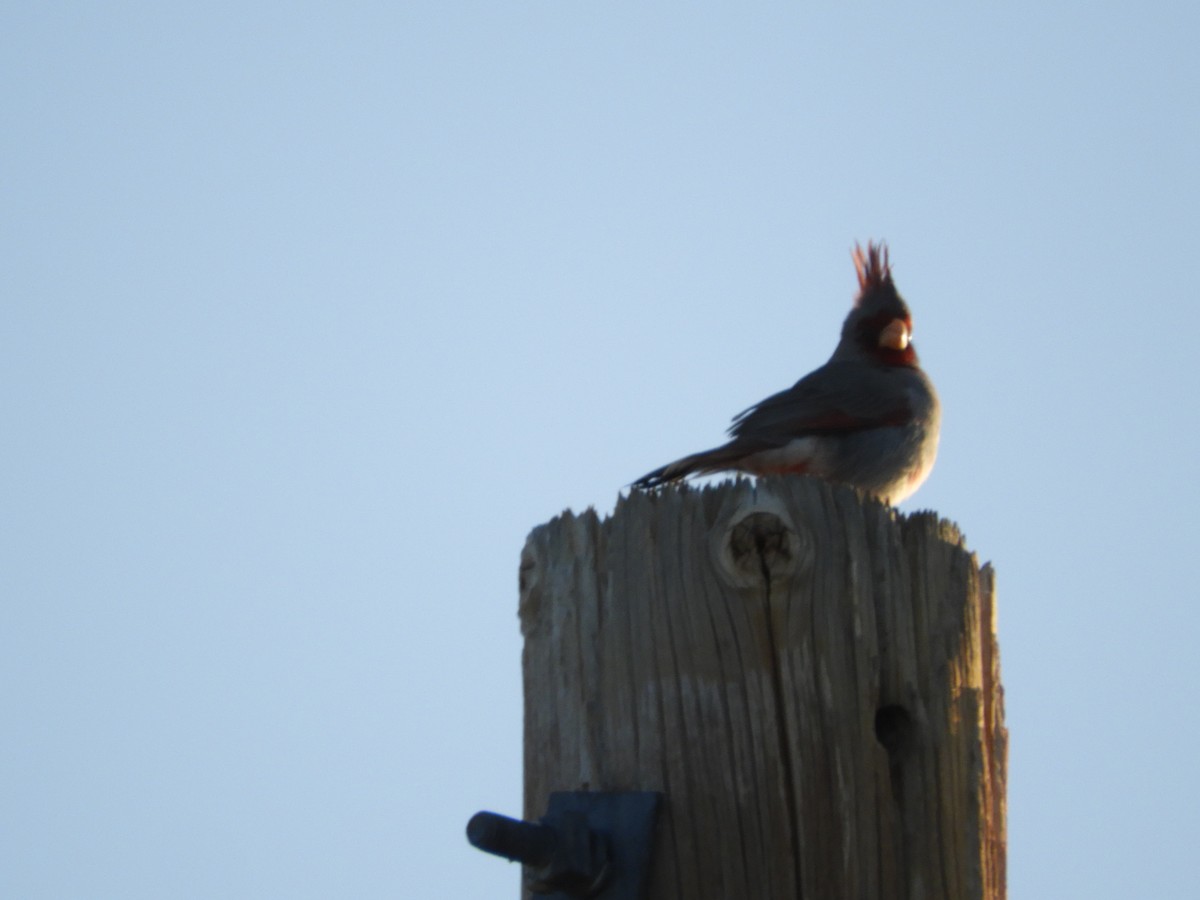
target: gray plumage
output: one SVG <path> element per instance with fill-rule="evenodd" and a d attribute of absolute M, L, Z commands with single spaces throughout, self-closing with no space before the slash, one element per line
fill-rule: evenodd
<path fill-rule="evenodd" d="M 933 385 L 921 368 L 910 341 L 912 316 L 892 281 L 886 248 L 869 245 L 866 253 L 857 247 L 854 256 L 861 291 L 843 325 L 841 339 L 829 361 L 787 389 L 764 399 L 735 417 L 729 431 L 732 440 L 722 446 L 688 456 L 654 470 L 633 483 L 636 488 L 653 488 L 691 475 L 733 470 L 754 474 L 805 473 L 853 486 L 894 504 L 911 495 L 928 476 L 936 456 L 940 424 L 940 404 Z"/>

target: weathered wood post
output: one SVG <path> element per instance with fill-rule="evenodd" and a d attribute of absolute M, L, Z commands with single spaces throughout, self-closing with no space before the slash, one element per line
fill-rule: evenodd
<path fill-rule="evenodd" d="M 632 495 L 619 502 L 612 518 L 566 513 L 530 533 L 522 558 L 520 615 L 525 642 L 525 818 L 538 819 L 552 790 L 651 790 L 665 793 L 650 871 L 649 900 L 841 900 L 943 900 L 1005 897 L 1005 788 L 1007 743 L 997 649 L 993 572 L 966 550 L 956 527 L 927 513 L 905 517 L 844 487 L 788 476 Z"/>

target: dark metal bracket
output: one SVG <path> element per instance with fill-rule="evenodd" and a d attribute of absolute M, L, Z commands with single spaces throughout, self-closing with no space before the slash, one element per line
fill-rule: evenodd
<path fill-rule="evenodd" d="M 643 900 L 652 851 L 654 829 L 662 794 L 654 792 L 555 792 L 550 795 L 547 814 L 535 824 L 489 812 L 478 812 L 467 824 L 467 838 L 477 849 L 523 863 L 529 890 L 547 896 L 547 900 L 570 900 L 577 897 L 598 900 Z"/>

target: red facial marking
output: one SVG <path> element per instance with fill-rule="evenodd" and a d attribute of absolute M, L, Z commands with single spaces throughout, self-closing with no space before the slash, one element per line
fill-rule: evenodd
<path fill-rule="evenodd" d="M 873 350 L 874 355 L 887 365 L 892 366 L 904 366 L 911 367 L 916 364 L 916 354 L 911 344 L 903 350 L 895 350 L 876 346 Z"/>
<path fill-rule="evenodd" d="M 860 345 L 886 365 L 895 366 L 914 366 L 916 362 L 916 354 L 911 343 L 902 351 L 879 346 L 880 333 L 896 318 L 904 321 L 910 334 L 912 330 L 911 317 L 906 313 L 896 310 L 882 311 L 857 322 L 857 334 Z"/>

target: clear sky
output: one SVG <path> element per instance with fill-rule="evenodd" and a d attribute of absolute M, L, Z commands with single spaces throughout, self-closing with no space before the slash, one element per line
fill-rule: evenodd
<path fill-rule="evenodd" d="M 941 456 L 931 479 L 904 509 L 930 508 L 955 521 L 999 574 L 1002 659 L 1010 733 L 1010 896 L 1168 899 L 1196 896 L 1191 862 L 1200 837 L 1196 542 L 1200 368 L 1195 364 L 1200 7 L 1193 3 L 841 4 L 835 13 L 798 4 L 568 2 L 244 3 L 5 3 L 0 17 L 0 717 L 0 896 L 15 898 L 515 897 L 517 869 L 468 848 L 462 828 L 475 810 L 521 811 L 521 705 L 516 566 L 526 533 L 565 508 L 610 511 L 621 485 L 675 456 L 719 443 L 730 416 L 826 360 L 853 294 L 852 243 L 884 237 L 916 321 L 916 343 L 945 403 Z"/>

